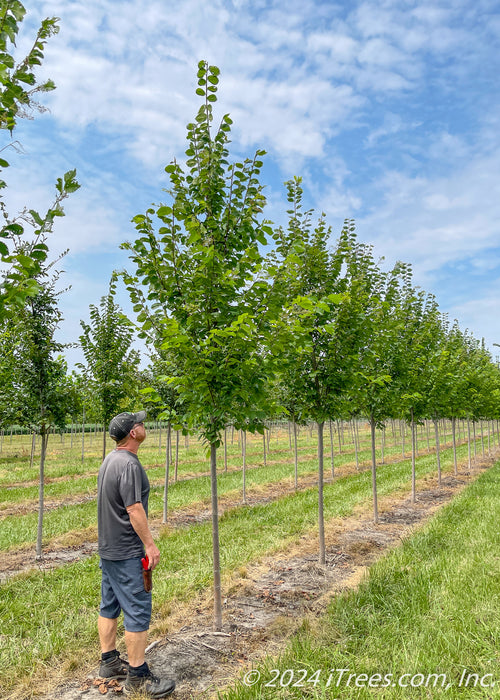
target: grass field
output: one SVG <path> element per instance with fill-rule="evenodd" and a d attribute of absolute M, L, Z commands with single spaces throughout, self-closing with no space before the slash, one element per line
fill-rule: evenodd
<path fill-rule="evenodd" d="M 251 698 L 405 698 L 499 698 L 500 691 L 500 461 L 435 516 L 430 522 L 390 554 L 371 568 L 369 577 L 357 590 L 334 598 L 326 615 L 318 621 L 308 622 L 279 659 L 268 659 L 246 677 L 246 683 L 256 683 L 250 687 L 242 683 L 223 695 L 224 700 L 245 700 Z"/>
<path fill-rule="evenodd" d="M 49 678 L 54 665 L 69 673 L 90 663 L 95 656 L 97 641 L 95 623 L 99 599 L 99 577 L 98 558 L 94 556 L 49 571 L 25 573 L 6 581 L 0 588 L 0 695 L 7 698 L 33 683 L 33 679 Z M 241 455 L 236 440 L 228 449 L 228 473 L 224 472 L 223 458 L 219 476 L 219 494 L 236 496 L 236 500 L 221 518 L 220 529 L 223 574 L 227 577 L 237 568 L 262 556 L 281 551 L 306 533 L 316 538 L 317 488 L 308 488 L 284 495 L 280 492 L 266 502 L 248 506 L 241 506 L 241 470 Z M 187 601 L 211 585 L 211 527 L 207 521 L 186 527 L 164 528 L 158 539 L 162 560 L 155 579 L 154 606 L 156 631 L 164 630 L 172 602 Z M 49 458 L 47 490 L 56 507 L 45 514 L 46 546 L 62 534 L 86 537 L 95 532 L 95 480 L 99 461 L 96 455 L 89 455 L 82 465 L 67 445 L 54 442 Z M 32 546 L 36 524 L 34 484 L 29 483 L 34 477 L 26 466 L 27 439 L 26 444 L 4 443 L 0 476 L 4 480 L 0 509 L 19 508 L 19 513 L 1 518 L 0 546 L 8 557 L 13 548 Z M 325 485 L 325 517 L 329 519 L 346 516 L 371 499 L 371 479 L 369 471 L 353 470 L 353 446 L 345 442 L 342 453 L 334 455 L 338 478 Z M 293 462 L 286 433 L 282 431 L 271 444 L 266 467 L 262 466 L 262 437 L 248 442 L 247 464 L 254 467 L 247 471 L 247 484 L 250 492 L 266 487 L 270 491 L 287 479 L 293 487 Z M 179 481 L 170 487 L 169 500 L 172 510 L 195 509 L 209 501 L 209 481 L 205 474 L 208 466 L 203 449 L 192 441 L 189 448 L 180 450 Z M 378 466 L 378 486 L 380 497 L 408 487 L 411 469 L 410 460 L 400 460 Z M 163 466 L 158 465 L 159 448 L 151 446 L 140 453 L 152 482 L 151 511 L 153 519 L 161 514 Z M 303 429 L 300 440 L 299 466 L 301 475 L 315 474 L 315 436 Z M 417 462 L 417 477 L 422 478 L 435 471 L 435 454 L 420 455 Z M 452 473 L 452 451 L 448 448 L 442 452 L 443 471 Z M 385 446 L 386 460 L 400 457 L 401 445 Z M 88 502 L 63 505 L 64 498 L 86 496 Z M 366 432 L 360 447 L 360 460 L 368 460 Z M 467 445 L 459 447 L 459 460 L 467 460 Z M 422 436 L 422 451 L 428 438 Z"/>

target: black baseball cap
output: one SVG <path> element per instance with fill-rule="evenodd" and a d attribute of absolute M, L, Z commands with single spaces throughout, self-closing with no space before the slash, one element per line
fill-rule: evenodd
<path fill-rule="evenodd" d="M 147 415 L 146 411 L 143 410 L 136 413 L 129 413 L 125 412 L 113 417 L 109 425 L 109 435 L 117 442 L 121 440 L 127 436 L 135 425 L 144 421 Z"/>

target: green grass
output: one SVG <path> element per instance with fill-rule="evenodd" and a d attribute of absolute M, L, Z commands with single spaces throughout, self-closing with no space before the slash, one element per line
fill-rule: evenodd
<path fill-rule="evenodd" d="M 97 646 L 96 620 L 99 598 L 99 573 L 97 556 L 48 572 L 14 578 L 0 587 L 0 692 L 12 690 L 18 677 L 34 677 L 41 665 L 57 663 L 57 657 L 63 653 L 67 655 Z M 309 531 L 313 537 L 316 532 L 317 510 L 317 489 L 311 488 L 263 505 L 235 508 L 225 513 L 220 522 L 221 560 L 223 572 L 228 573 L 261 556 L 275 552 Z M 156 609 L 169 601 L 189 599 L 212 583 L 211 548 L 211 523 L 176 530 L 158 540 L 163 560 L 155 574 L 154 604 Z M 367 470 L 325 485 L 325 518 L 347 516 L 357 504 L 367 503 L 371 498 L 371 473 Z M 410 462 L 406 461 L 378 467 L 378 487 L 380 496 L 391 493 L 403 485 L 409 486 Z M 418 459 L 417 475 L 422 476 L 435 469 L 435 457 L 431 455 Z M 443 465 L 450 471 L 452 458 L 443 455 Z"/>
<path fill-rule="evenodd" d="M 44 514 L 44 545 L 59 536 L 73 532 L 77 533 L 95 525 L 97 517 L 95 500 L 82 503 L 63 505 Z M 36 536 L 38 514 L 34 511 L 29 513 L 6 516 L 1 520 L 0 539 L 0 551 L 5 551 L 34 543 Z M 247 488 L 275 484 L 286 478 L 291 478 L 293 473 L 293 457 L 286 448 L 270 452 L 268 466 L 248 469 L 246 476 Z M 210 480 L 208 476 L 196 477 L 169 484 L 169 512 L 210 499 Z M 89 477 L 48 484 L 45 490 L 45 500 L 69 495 L 96 496 L 96 475 Z M 150 500 L 150 517 L 160 517 L 163 509 L 163 486 L 153 484 L 163 484 L 164 466 L 148 468 L 148 475 L 153 485 Z M 240 471 L 219 472 L 218 485 L 219 495 L 237 495 L 242 488 L 242 475 Z M 299 475 L 313 474 L 317 468 L 317 458 L 311 455 L 312 440 L 303 441 L 298 469 Z M 13 505 L 21 492 L 37 493 L 37 487 L 19 487 L 3 492 L 0 504 Z M 196 473 L 195 464 L 199 472 L 201 465 L 206 466 L 206 461 L 199 461 L 199 451 L 191 448 L 192 453 L 179 472 L 180 477 L 185 472 Z M 257 464 L 261 455 L 258 451 L 259 445 L 254 443 L 248 452 L 247 461 L 248 465 Z M 335 458 L 336 468 L 353 462 L 352 452 L 344 452 Z M 233 468 L 241 467 L 241 457 L 233 452 L 239 448 L 234 445 L 228 467 Z M 386 449 L 386 459 L 399 453 L 398 446 Z M 365 450 L 359 453 L 360 463 L 369 461 L 370 453 Z M 443 449 L 443 458 L 449 458 L 452 452 Z M 458 452 L 464 457 L 467 449 L 463 445 Z M 325 467 L 325 474 L 329 475 L 328 458 Z M 15 501 L 9 500 L 12 491 Z"/>
<path fill-rule="evenodd" d="M 431 521 L 399 547 L 371 568 L 369 577 L 356 591 L 337 597 L 322 620 L 310 630 L 306 624 L 279 659 L 269 659 L 258 668 L 262 679 L 251 688 L 241 684 L 223 695 L 224 700 L 246 700 L 250 698 L 384 698 L 500 698 L 500 461 L 440 512 Z M 280 688 L 279 679 L 285 684 L 299 681 L 302 668 L 307 674 L 301 687 Z M 279 676 L 272 686 L 266 686 L 276 674 L 271 669 L 291 670 L 287 675 Z M 339 669 L 348 669 L 341 678 Z"/>

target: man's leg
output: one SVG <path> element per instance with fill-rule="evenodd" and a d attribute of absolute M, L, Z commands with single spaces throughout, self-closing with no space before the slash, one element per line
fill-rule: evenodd
<path fill-rule="evenodd" d="M 128 660 L 130 665 L 131 666 L 136 668 L 143 665 L 145 661 L 145 651 L 147 643 L 148 630 L 140 632 L 135 632 L 125 631 L 125 641 L 127 649 Z"/>
<path fill-rule="evenodd" d="M 99 614 L 98 623 L 98 629 L 102 653 L 112 651 L 116 649 L 117 619 L 118 618 L 112 619 L 100 616 Z"/>

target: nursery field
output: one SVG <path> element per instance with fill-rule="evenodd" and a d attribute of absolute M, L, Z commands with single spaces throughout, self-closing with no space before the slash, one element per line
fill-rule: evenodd
<path fill-rule="evenodd" d="M 417 461 L 417 504 L 409 503 L 411 468 L 409 436 L 403 437 L 399 423 L 390 425 L 379 436 L 377 475 L 381 513 L 379 526 L 371 524 L 371 484 L 368 425 L 333 423 L 325 448 L 325 513 L 328 551 L 326 568 L 317 566 L 317 479 L 316 434 L 313 426 L 300 428 L 297 443 L 297 474 L 294 470 L 293 433 L 287 424 L 273 425 L 266 436 L 247 436 L 245 504 L 242 491 L 242 444 L 237 433 L 228 432 L 219 456 L 220 528 L 224 605 L 222 634 L 211 633 L 211 543 L 209 466 L 205 448 L 192 437 L 173 434 L 167 524 L 162 523 L 166 431 L 150 430 L 139 455 L 151 480 L 150 516 L 163 559 L 155 572 L 153 640 L 159 641 L 148 658 L 158 672 L 164 664 L 175 671 L 179 689 L 177 696 L 187 698 L 226 687 L 244 666 L 281 647 L 302 622 L 322 613 L 332 591 L 356 586 L 362 570 L 374 560 L 491 465 L 498 441 L 496 425 L 476 426 L 476 439 L 470 448 L 464 441 L 467 433 L 462 425 L 457 451 L 458 471 L 454 466 L 450 424 L 441 424 L 443 488 L 437 489 L 433 431 L 420 426 Z M 31 439 L 27 436 L 4 436 L 0 458 L 0 548 L 4 551 L 0 571 L 0 695 L 5 698 L 42 696 L 72 698 L 99 696 L 103 692 L 86 680 L 95 670 L 98 653 L 96 622 L 99 598 L 99 571 L 96 550 L 96 477 L 100 462 L 101 442 L 97 434 L 87 443 L 83 461 L 77 435 L 51 436 L 46 469 L 43 559 L 35 562 L 38 492 L 36 458 L 30 468 Z M 253 697 L 293 696 L 290 687 L 265 688 L 258 684 L 253 689 L 229 691 Z M 338 697 L 357 697 L 347 688 Z M 334 453 L 334 478 L 329 464 Z M 323 692 L 318 684 L 310 692 Z"/>

